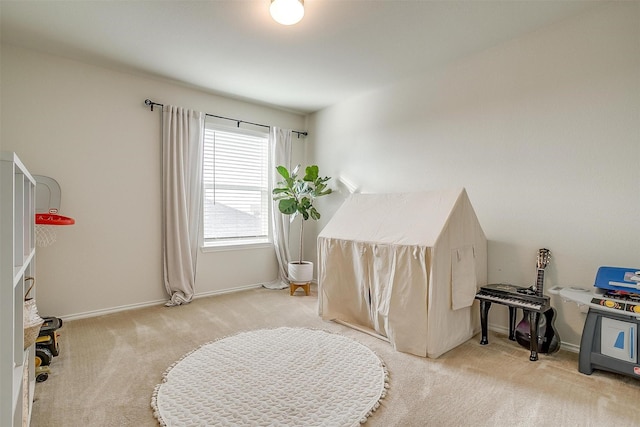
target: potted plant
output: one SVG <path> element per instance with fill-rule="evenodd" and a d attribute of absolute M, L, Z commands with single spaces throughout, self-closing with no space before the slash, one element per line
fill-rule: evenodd
<path fill-rule="evenodd" d="M 298 175 L 300 164 L 291 173 L 285 166 L 277 166 L 277 171 L 283 180 L 278 182 L 276 188 L 272 189 L 274 201 L 278 201 L 278 209 L 282 214 L 291 216 L 291 223 L 298 216 L 302 216 L 300 228 L 299 256 L 297 261 L 289 261 L 288 270 L 289 278 L 292 283 L 309 283 L 313 277 L 313 262 L 303 261 L 303 240 L 304 222 L 310 219 L 318 220 L 321 216 L 313 204 L 317 198 L 331 193 L 332 189 L 327 187 L 327 182 L 332 178 L 319 176 L 319 169 L 317 165 L 306 166 L 305 174 L 301 179 Z"/>

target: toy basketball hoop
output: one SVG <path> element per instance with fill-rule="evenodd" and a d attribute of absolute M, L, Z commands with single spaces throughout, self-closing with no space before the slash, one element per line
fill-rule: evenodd
<path fill-rule="evenodd" d="M 72 218 L 56 214 L 57 213 L 36 213 L 35 219 L 36 227 L 35 225 L 36 235 L 36 242 L 38 246 L 43 247 L 49 246 L 55 242 L 57 237 L 57 233 L 56 230 L 58 226 L 73 225 L 76 221 Z"/>
<path fill-rule="evenodd" d="M 44 247 L 52 245 L 56 241 L 57 235 L 57 230 L 59 226 L 75 225 L 75 219 L 58 214 L 61 198 L 61 192 L 59 184 L 52 178 L 44 176 L 34 175 L 36 182 L 36 201 L 35 230 L 36 244 L 40 247 Z"/>

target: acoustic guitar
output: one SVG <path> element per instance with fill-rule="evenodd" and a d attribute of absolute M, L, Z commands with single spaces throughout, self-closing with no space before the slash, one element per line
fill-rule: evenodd
<path fill-rule="evenodd" d="M 560 344 L 559 337 L 554 325 L 556 313 L 552 307 L 541 314 L 538 326 L 538 353 L 552 353 L 559 350 Z M 544 276 L 544 272 L 550 261 L 551 255 L 549 250 L 544 248 L 538 250 L 537 263 L 537 274 L 536 283 L 532 288 L 532 292 L 537 296 L 543 297 Z M 531 337 L 530 328 L 530 312 L 524 311 L 523 317 L 516 329 L 516 341 L 522 346 L 529 349 Z"/>

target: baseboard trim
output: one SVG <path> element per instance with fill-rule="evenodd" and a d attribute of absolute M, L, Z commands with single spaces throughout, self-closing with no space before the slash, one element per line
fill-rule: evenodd
<path fill-rule="evenodd" d="M 254 289 L 261 288 L 263 284 L 254 284 L 250 285 L 242 286 L 221 290 L 211 291 L 200 293 L 194 294 L 194 299 L 212 296 L 221 295 Z"/>
<path fill-rule="evenodd" d="M 73 314 L 61 316 L 60 317 L 63 321 L 67 321 L 76 320 L 100 316 L 114 313 L 118 312 L 125 311 L 153 306 L 163 304 L 168 300 L 154 300 L 156 301 L 151 301 L 140 303 L 125 305 L 96 310 L 89 311 Z"/>
<path fill-rule="evenodd" d="M 576 353 L 579 353 L 580 347 L 577 345 L 571 343 L 561 342 L 560 349 Z M 497 332 L 508 336 L 509 332 L 507 327 L 496 325 L 488 325 L 488 329 L 491 331 Z"/>
<path fill-rule="evenodd" d="M 119 312 L 165 304 L 169 300 L 167 299 L 157 300 L 108 308 L 84 312 L 62 316 L 60 318 L 64 321 L 76 320 L 100 316 Z M 262 284 L 255 284 L 244 286 L 220 290 L 197 293 L 194 295 L 193 299 L 197 299 L 211 296 L 220 295 L 238 292 L 262 287 Z"/>

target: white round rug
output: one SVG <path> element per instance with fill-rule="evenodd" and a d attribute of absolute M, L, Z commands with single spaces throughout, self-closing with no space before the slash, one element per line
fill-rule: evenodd
<path fill-rule="evenodd" d="M 382 360 L 367 347 L 349 338 L 325 331 L 302 328 L 278 328 L 245 332 L 203 345 L 187 355 L 167 370 L 153 394 L 152 405 L 156 417 L 162 426 L 353 426 L 364 422 L 379 405 L 379 400 L 385 396 L 389 376 Z"/>

